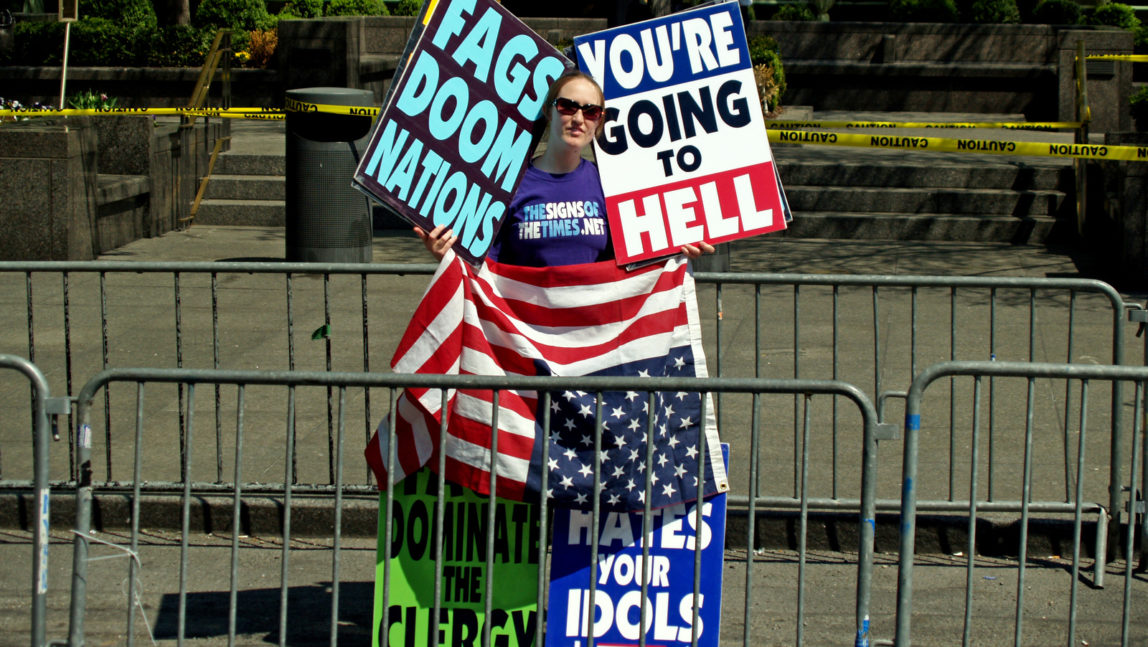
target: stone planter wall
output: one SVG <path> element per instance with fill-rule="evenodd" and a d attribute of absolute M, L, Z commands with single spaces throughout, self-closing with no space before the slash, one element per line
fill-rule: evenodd
<path fill-rule="evenodd" d="M 0 214 L 0 260 L 88 260 L 137 239 L 159 235 L 179 227 L 188 214 L 215 140 L 226 134 L 227 124 L 217 122 L 184 127 L 170 121 L 157 126 L 147 117 L 85 117 L 0 124 L 0 195 L 5 196 Z"/>
<path fill-rule="evenodd" d="M 97 248 L 96 220 L 95 133 L 85 119 L 63 119 L 50 122 L 7 123 L 0 126 L 0 195 L 4 196 L 0 208 L 0 260 L 59 260 L 92 258 Z"/>

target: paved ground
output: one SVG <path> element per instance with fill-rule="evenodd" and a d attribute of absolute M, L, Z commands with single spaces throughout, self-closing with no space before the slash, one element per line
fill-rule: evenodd
<path fill-rule="evenodd" d="M 856 556 L 848 535 L 829 522 L 814 524 L 804 590 L 798 591 L 793 519 L 780 519 L 780 545 L 756 551 L 751 581 L 745 577 L 747 551 L 734 545 L 727 551 L 721 644 L 741 644 L 749 617 L 749 644 L 786 645 L 798 641 L 797 598 L 807 599 L 802 637 L 811 645 L 851 643 Z M 802 240 L 773 236 L 732 244 L 729 269 L 736 272 L 1024 277 L 1102 277 L 1103 259 L 1080 250 L 986 244 Z M 758 357 L 768 377 L 792 377 L 799 357 L 802 377 L 827 377 L 830 342 L 822 335 L 832 314 L 830 295 L 809 287 L 802 290 L 800 337 L 793 328 L 795 293 L 791 287 L 766 288 L 763 308 L 755 305 L 753 291 L 702 286 L 702 313 L 721 312 L 721 351 L 727 375 L 752 375 Z M 1015 559 L 979 556 L 971 578 L 964 568 L 964 537 L 949 527 L 919 560 L 914 585 L 914 637 L 918 644 L 956 644 L 960 639 L 966 580 L 974 583 L 973 643 L 998 645 L 1011 635 L 1017 587 Z M 0 351 L 27 356 L 29 340 L 24 306 L 36 302 L 36 353 L 57 392 L 74 391 L 100 366 L 99 277 L 76 273 L 70 280 L 72 367 L 63 366 L 60 276 L 36 277 L 31 297 L 24 274 L 5 275 L 0 286 Z M 870 292 L 842 295 L 842 328 L 860 331 L 842 355 L 840 375 L 871 392 L 873 345 L 865 326 L 879 319 L 882 354 L 893 369 L 881 376 L 885 389 L 904 387 L 906 346 L 917 345 L 920 364 L 945 358 L 950 342 L 949 294 L 923 296 L 918 315 L 908 324 L 909 293 L 887 290 L 879 313 Z M 1027 341 L 1029 292 L 972 292 L 956 297 L 959 336 L 980 357 L 991 335 L 1003 360 L 1033 354 L 1037 360 L 1064 361 L 1067 297 L 1042 291 L 1035 341 Z M 297 368 L 362 371 L 363 348 L 353 342 L 360 298 L 358 281 L 299 276 L 293 287 Z M 122 273 L 107 276 L 111 366 L 173 365 L 171 276 Z M 283 283 L 280 277 L 224 275 L 219 280 L 225 368 L 285 368 Z M 132 243 L 103 257 L 115 261 L 280 260 L 284 247 L 283 229 L 193 226 L 187 230 Z M 1052 537 L 1035 543 L 1025 583 L 1025 645 L 1065 644 L 1069 621 L 1071 543 Z M 300 520 L 291 555 L 288 645 L 323 641 L 332 568 L 322 523 Z M 241 644 L 278 642 L 278 594 L 281 547 L 274 537 L 253 533 L 242 537 L 241 568 L 246 577 L 239 609 Z M 211 534 L 193 533 L 191 628 L 195 644 L 223 644 L 230 536 L 218 518 Z M 144 614 L 136 616 L 140 644 L 147 644 L 144 617 L 161 644 L 172 644 L 176 631 L 173 596 L 178 589 L 178 532 L 158 522 L 145 535 L 142 573 Z M 0 644 L 26 644 L 29 536 L 11 505 L 0 533 Z M 359 645 L 369 635 L 373 542 L 357 525 L 344 545 L 340 642 Z M 426 281 L 425 276 L 392 276 L 370 282 L 372 367 L 382 367 Z M 1091 587 L 1091 574 L 1081 576 L 1075 644 L 1119 644 L 1125 581 L 1122 560 L 1109 565 L 1105 588 Z M 1066 487 L 1058 448 L 1079 436 L 1058 430 L 1077 412 L 1064 409 L 1063 388 L 1041 387 L 1038 420 L 1039 473 L 1035 486 L 1043 497 L 1056 501 Z M 252 392 L 245 477 L 271 483 L 283 477 L 280 399 Z M 99 566 L 90 579 L 89 644 L 122 644 L 126 568 L 117 560 Z M 178 305 L 186 344 L 177 351 L 183 366 L 211 366 L 209 284 L 191 275 L 181 278 L 186 295 Z M 1113 322 L 1106 301 L 1081 295 L 1073 322 L 1078 340 L 1067 351 L 1075 361 L 1107 362 Z M 777 401 L 766 417 L 779 425 L 762 460 L 769 494 L 783 495 L 794 479 L 793 403 Z M 66 516 L 52 531 L 49 637 L 65 635 L 70 552 Z M 895 540 L 882 536 L 874 582 L 873 637 L 891 639 L 896 588 Z M 320 483 L 325 476 L 326 424 L 321 407 L 300 424 L 301 478 Z M 735 446 L 734 491 L 746 491 L 749 418 L 745 410 L 730 404 L 722 435 Z M 428 257 L 412 233 L 380 232 L 373 241 L 375 262 L 426 263 Z M 827 451 L 839 444 L 822 435 L 816 441 L 814 485 L 825 497 L 831 486 L 849 499 L 857 473 L 845 467 L 830 486 Z M 27 478 L 28 455 L 12 440 L 22 425 L 0 426 L 2 478 Z M 996 457 L 997 498 L 1008 499 L 1022 469 L 1014 434 Z M 882 443 L 879 496 L 893 500 L 899 491 L 900 441 Z M 275 151 L 275 123 L 237 129 L 232 149 Z M 145 458 L 156 480 L 171 479 L 179 459 L 167 441 L 147 444 Z M 939 439 L 923 458 L 922 479 L 938 481 L 932 493 L 944 499 L 947 443 Z M 324 290 L 332 295 L 334 329 L 331 360 L 309 333 L 324 321 Z M 17 382 L 4 381 L 0 401 L 21 422 L 26 391 Z M 1106 471 L 1106 438 L 1096 433 L 1086 443 L 1089 469 Z M 1015 414 L 1006 401 L 1024 402 L 1023 387 L 1000 384 L 998 425 Z M 1130 579 L 1132 614 L 1144 617 L 1148 582 L 1142 573 Z M 173 391 L 161 393 L 149 414 L 171 417 L 184 400 Z M 110 400 L 117 416 L 134 416 L 134 399 L 124 390 Z M 1089 424 L 1105 425 L 1105 396 L 1098 386 Z M 199 436 L 196 467 L 211 465 L 212 440 Z M 955 498 L 967 497 L 966 458 L 958 460 Z M 1105 501 L 1103 478 L 1089 476 L 1086 499 Z M 116 453 L 114 478 L 129 479 L 130 456 Z M 1148 644 L 1148 626 L 1134 622 L 1130 644 Z M 991 308 L 998 320 L 995 334 L 974 318 Z M 67 470 L 66 451 L 53 445 L 53 470 Z M 1130 328 L 1120 332 L 1137 358 L 1141 343 Z M 706 319 L 707 345 L 717 347 L 717 321 Z M 841 441 L 842 462 L 856 453 L 849 441 Z M 348 503 L 356 509 L 375 505 L 369 498 Z M 957 415 L 963 430 L 969 427 L 970 411 Z M 754 593 L 748 614 L 744 609 L 746 587 Z M 117 513 L 107 509 L 103 521 L 112 527 Z M 222 456 L 229 456 L 234 447 L 224 438 Z M 817 432 L 830 428 L 822 411 Z M 1127 299 L 1143 301 L 1144 294 L 1125 292 Z M 123 540 L 114 528 L 101 536 Z M 381 397 L 368 421 L 378 419 Z"/>

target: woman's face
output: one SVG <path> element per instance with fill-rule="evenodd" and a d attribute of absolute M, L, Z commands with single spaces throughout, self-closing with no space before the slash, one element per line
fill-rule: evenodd
<path fill-rule="evenodd" d="M 549 106 L 551 127 L 548 146 L 564 145 L 579 151 L 593 140 L 598 121 L 587 119 L 581 109 L 570 115 L 561 114 L 554 105 Z M 557 98 L 567 99 L 581 105 L 601 105 L 602 98 L 596 86 L 584 79 L 576 78 L 565 83 L 557 94 Z"/>

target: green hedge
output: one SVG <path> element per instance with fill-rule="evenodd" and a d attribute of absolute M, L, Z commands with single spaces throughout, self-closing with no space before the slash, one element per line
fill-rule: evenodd
<path fill-rule="evenodd" d="M 82 4 L 81 19 L 72 24 L 68 63 L 79 66 L 125 66 L 193 67 L 202 65 L 216 31 L 221 28 L 232 30 L 232 50 L 238 52 L 248 47 L 249 31 L 273 29 L 279 16 L 269 14 L 264 0 L 203 0 L 196 6 L 192 25 L 156 27 L 156 15 L 150 0 L 94 0 L 89 4 Z M 11 52 L 0 52 L 0 65 L 49 66 L 61 64 L 65 25 L 57 22 L 18 21 L 13 27 L 13 47 Z M 383 0 L 291 0 L 283 7 L 282 16 L 310 17 L 316 12 L 324 12 L 328 15 L 389 15 Z"/>
<path fill-rule="evenodd" d="M 959 12 L 954 0 L 890 0 L 888 7 L 888 14 L 893 21 L 953 23 L 959 21 Z"/>
<path fill-rule="evenodd" d="M 215 29 L 186 26 L 150 27 L 126 24 L 105 18 L 87 17 L 73 23 L 69 48 L 69 64 L 79 66 L 111 66 L 115 67 L 144 66 L 202 66 Z M 64 24 L 56 22 L 18 22 L 13 26 L 14 46 L 10 56 L 0 55 L 0 64 L 29 66 L 58 65 L 62 63 Z"/>
<path fill-rule="evenodd" d="M 1080 24 L 1083 19 L 1083 12 L 1081 6 L 1073 0 L 1043 0 L 1034 7 L 1032 21 L 1039 24 L 1051 24 L 1074 25 Z"/>
<path fill-rule="evenodd" d="M 195 12 L 193 19 L 193 24 L 199 27 L 228 28 L 249 31 L 257 29 L 267 29 L 274 26 L 275 21 L 268 12 L 264 0 L 202 0 Z"/>
<path fill-rule="evenodd" d="M 1021 22 L 1020 12 L 1016 0 L 974 0 L 971 5 L 969 15 L 971 22 L 982 24 L 1013 24 Z"/>
<path fill-rule="evenodd" d="M 382 0 L 330 0 L 325 9 L 325 15 L 330 16 L 350 16 L 361 15 L 376 16 L 381 15 L 385 16 L 391 14 Z"/>

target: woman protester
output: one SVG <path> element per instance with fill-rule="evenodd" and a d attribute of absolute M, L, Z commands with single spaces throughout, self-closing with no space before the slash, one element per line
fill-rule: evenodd
<path fill-rule="evenodd" d="M 596 165 L 582 157 L 582 152 L 602 130 L 605 116 L 603 91 L 591 76 L 576 70 L 569 70 L 551 84 L 544 104 L 549 133 L 544 152 L 529 165 L 509 206 L 508 214 L 486 258 L 505 264 L 541 267 L 590 263 L 614 259 L 605 208 L 605 200 Z M 416 226 L 414 230 L 434 257 L 440 261 L 457 239 L 456 235 L 443 224 L 428 232 Z M 547 211 L 562 210 L 562 220 L 578 219 L 578 234 L 572 236 L 568 230 L 556 231 L 547 225 Z M 709 243 L 701 242 L 696 245 L 683 245 L 681 251 L 690 259 L 715 250 Z"/>
<path fill-rule="evenodd" d="M 549 375 L 706 376 L 692 280 L 679 256 L 626 271 L 616 266 L 598 168 L 580 155 L 602 128 L 605 115 L 603 92 L 590 76 L 571 70 L 552 83 L 545 104 L 549 130 L 545 151 L 528 166 L 486 260 L 478 269 L 460 261 L 441 266 L 418 309 L 392 366 L 396 372 Z M 594 491 L 586 470 L 558 474 L 558 466 L 589 465 L 602 460 L 614 460 L 598 497 L 613 510 L 641 509 L 645 463 L 634 458 L 645 440 L 638 431 L 650 417 L 662 428 L 673 425 L 674 439 L 661 453 L 676 457 L 666 465 L 697 465 L 689 449 L 704 441 L 710 476 L 699 489 L 695 468 L 658 473 L 658 489 L 650 495 L 659 507 L 726 489 L 712 408 L 702 407 L 700 394 L 675 393 L 673 402 L 648 413 L 637 396 L 611 404 L 610 427 L 603 440 L 616 450 L 603 459 L 588 441 L 597 428 L 586 414 L 595 404 L 597 395 L 571 391 L 550 394 L 551 433 L 539 437 L 528 414 L 541 403 L 534 392 L 500 391 L 498 426 L 507 432 L 498 448 L 499 456 L 513 455 L 498 471 L 498 496 L 526 500 L 538 494 L 544 472 L 563 485 L 546 489 L 555 505 L 584 507 Z M 419 401 L 409 417 L 399 414 L 398 435 L 423 438 L 425 447 L 443 447 L 448 480 L 486 495 L 490 490 L 490 468 L 485 457 L 492 417 L 485 395 L 471 392 L 464 405 Z M 429 232 L 415 228 L 430 254 L 443 261 L 457 237 L 441 224 Z M 691 259 L 714 250 L 710 244 L 682 245 L 681 252 Z M 379 446 L 368 448 L 368 460 L 382 461 Z M 448 420 L 446 435 L 436 442 L 444 415 Z M 633 308 L 655 316 L 631 317 Z M 429 461 L 434 452 L 422 452 L 417 460 Z M 667 438 L 663 433 L 653 441 L 659 447 Z M 441 296 L 465 294 L 464 298 L 443 300 Z M 586 299 L 584 308 L 567 298 Z"/>

